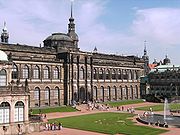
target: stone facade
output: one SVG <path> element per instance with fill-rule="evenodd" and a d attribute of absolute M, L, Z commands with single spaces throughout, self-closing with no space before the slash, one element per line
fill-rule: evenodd
<path fill-rule="evenodd" d="M 68 105 L 72 103 L 72 101 L 81 102 L 93 101 L 94 100 L 103 101 L 122 100 L 135 99 L 139 98 L 140 90 L 140 76 L 144 75 L 145 60 L 143 58 L 139 58 L 135 56 L 122 56 L 107 54 L 98 53 L 96 48 L 96 52 L 85 52 L 81 51 L 78 47 L 78 43 L 79 39 L 75 31 L 75 26 L 74 19 L 72 15 L 72 7 L 71 10 L 71 16 L 69 20 L 68 29 L 68 33 L 54 33 L 45 39 L 43 47 L 36 47 L 24 45 L 16 44 L 10 44 L 7 42 L 2 41 L 0 45 L 0 50 L 2 50 L 8 54 L 8 59 L 13 63 L 12 70 L 12 81 L 17 82 L 24 84 L 26 79 L 28 83 L 28 87 L 30 94 L 30 100 L 29 102 L 30 108 L 45 107 L 53 106 Z M 6 28 L 6 33 L 8 33 Z"/>

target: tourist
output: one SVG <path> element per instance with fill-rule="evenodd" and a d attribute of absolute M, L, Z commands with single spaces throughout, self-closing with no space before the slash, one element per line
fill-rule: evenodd
<path fill-rule="evenodd" d="M 59 122 L 59 130 L 62 130 L 62 123 Z"/>
<path fill-rule="evenodd" d="M 122 106 L 122 111 L 124 111 L 124 106 Z"/>

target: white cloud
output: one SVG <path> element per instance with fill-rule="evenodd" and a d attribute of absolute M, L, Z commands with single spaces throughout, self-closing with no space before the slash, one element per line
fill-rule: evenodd
<path fill-rule="evenodd" d="M 148 51 L 150 55 L 151 59 L 157 58 L 158 59 L 164 57 L 165 53 L 171 54 L 173 58 L 177 57 L 176 53 L 178 54 L 177 47 L 180 42 L 180 19 L 177 17 L 180 16 L 180 9 L 168 8 L 155 8 L 147 9 L 133 8 L 134 14 L 134 19 L 128 29 L 128 35 L 127 32 L 111 30 L 101 19 L 102 15 L 106 16 L 106 11 L 108 7 L 108 0 L 76 0 L 74 4 L 74 14 L 77 32 L 80 38 L 79 47 L 83 50 L 92 51 L 95 46 L 97 47 L 100 52 L 114 53 L 131 55 L 132 54 L 136 55 L 137 54 L 141 55 L 143 48 L 143 41 L 146 40 L 148 41 Z M 37 46 L 48 36 L 55 32 L 62 32 L 67 33 L 67 28 L 68 20 L 70 16 L 70 0 L 33 0 L 29 1 L 19 0 L 12 0 L 4 1 L 0 0 L 0 15 L 1 13 L 0 20 L 4 20 L 7 21 L 7 27 L 10 33 L 10 41 L 14 43 L 19 43 Z M 115 17 L 110 21 L 118 21 Z M 156 49 L 161 50 L 161 53 L 157 53 Z M 0 22 L 2 25 L 3 25 L 3 22 Z M 172 52 L 168 52 L 168 50 Z"/>
<path fill-rule="evenodd" d="M 136 19 L 134 20 L 132 28 L 133 28 L 134 32 L 135 35 L 140 38 L 147 38 L 151 40 L 151 41 L 165 46 L 170 45 L 179 44 L 180 42 L 180 38 L 176 35 L 180 35 L 180 18 L 177 17 L 180 16 L 180 9 L 166 8 L 150 8 L 152 9 L 137 10 L 136 17 Z"/>

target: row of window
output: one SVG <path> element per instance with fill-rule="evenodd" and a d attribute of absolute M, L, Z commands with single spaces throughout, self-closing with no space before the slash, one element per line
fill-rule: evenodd
<path fill-rule="evenodd" d="M 0 105 L 0 124 L 5 123 L 9 123 L 10 121 L 10 113 L 11 107 L 9 103 L 7 102 L 2 102 Z M 24 121 L 24 103 L 21 101 L 17 101 L 15 105 L 14 120 L 14 122 Z"/>
<path fill-rule="evenodd" d="M 119 70 L 113 69 L 106 69 L 106 70 L 101 68 L 100 70 L 99 68 L 99 70 L 95 68 L 93 72 L 93 78 L 96 79 L 112 79 L 116 80 L 116 79 L 133 80 L 133 79 L 135 80 L 139 78 L 138 73 L 137 71 L 122 69 L 117 69 Z"/>
<path fill-rule="evenodd" d="M 119 99 L 117 98 L 122 99 L 124 97 L 126 97 L 128 100 L 128 96 L 133 99 L 134 98 L 138 98 L 138 86 L 136 85 L 134 89 L 131 85 L 129 91 L 127 86 L 123 87 L 120 86 L 120 89 L 116 89 L 118 88 L 115 86 L 111 88 L 109 85 L 107 88 L 104 88 L 102 85 L 101 88 L 99 90 L 99 97 L 104 98 L 101 100 L 104 100 L 105 95 L 105 91 L 107 91 L 107 96 L 109 99 L 110 101 L 112 97 L 115 100 Z M 94 99 L 98 100 L 98 90 L 96 86 L 94 86 L 93 93 L 93 95 Z"/>
<path fill-rule="evenodd" d="M 31 75 L 33 79 L 41 79 L 39 78 L 50 79 L 51 77 L 51 72 L 49 67 L 47 66 L 45 66 L 42 70 L 42 78 L 41 75 L 41 71 L 39 66 L 37 65 L 31 70 L 32 72 L 32 76 L 30 73 L 30 67 L 29 69 L 28 65 L 24 65 L 24 67 L 22 69 L 22 78 L 26 79 L 30 78 Z M 55 67 L 52 72 L 52 78 L 55 79 L 59 79 L 60 77 L 60 72 L 61 70 L 57 67 Z M 19 70 L 16 64 L 13 65 L 12 74 L 12 79 L 17 79 L 19 74 L 18 75 L 19 71 Z"/>
<path fill-rule="evenodd" d="M 60 94 L 59 89 L 57 86 L 53 91 L 50 91 L 50 88 L 48 87 L 46 87 L 44 91 L 44 99 L 46 100 L 50 100 L 50 92 L 54 92 L 53 93 L 53 98 L 58 99 L 60 98 Z M 36 87 L 34 91 L 34 99 L 36 100 L 40 100 L 40 97 L 41 91 L 39 87 Z"/>

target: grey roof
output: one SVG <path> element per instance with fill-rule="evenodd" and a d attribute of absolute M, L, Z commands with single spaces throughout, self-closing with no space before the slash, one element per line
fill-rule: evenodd
<path fill-rule="evenodd" d="M 73 42 L 73 41 L 67 34 L 63 33 L 53 33 L 53 34 L 45 39 L 45 40 L 49 40 L 62 41 L 66 41 Z"/>

